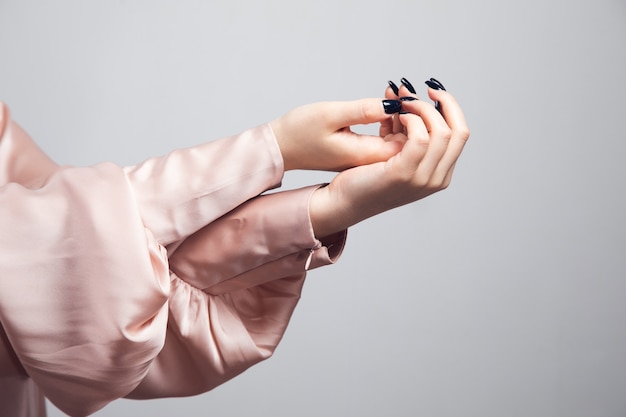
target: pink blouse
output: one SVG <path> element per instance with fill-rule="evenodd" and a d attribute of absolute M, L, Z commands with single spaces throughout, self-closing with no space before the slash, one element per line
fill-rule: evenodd
<path fill-rule="evenodd" d="M 210 390 L 272 354 L 283 334 L 301 293 L 306 270 L 332 263 L 339 256 L 345 241 L 345 231 L 320 241 L 313 236 L 307 204 L 314 187 L 260 195 L 280 184 L 283 174 L 282 158 L 269 124 L 263 125 L 234 136 L 183 150 L 124 169 L 107 162 L 90 167 L 58 166 L 46 156 L 17 124 L 11 121 L 6 106 L 0 105 L 0 411 L 9 416 L 45 416 L 44 396 L 69 415 L 84 417 L 120 397 L 141 399 L 198 394 Z"/>

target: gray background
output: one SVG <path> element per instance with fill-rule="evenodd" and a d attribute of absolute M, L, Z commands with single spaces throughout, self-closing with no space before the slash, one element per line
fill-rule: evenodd
<path fill-rule="evenodd" d="M 274 357 L 211 392 L 194 398 L 137 402 L 120 399 L 95 415 L 100 416 L 321 416 L 626 416 L 626 199 L 624 194 L 626 137 L 626 4 L 623 0 L 502 2 L 496 1 L 291 1 L 46 1 L 0 0 L 0 99 L 10 105 L 13 115 L 59 163 L 85 165 L 109 159 L 125 166 L 177 148 L 229 135 L 272 119 L 297 105 L 316 101 L 381 96 L 388 79 L 408 78 L 425 93 L 422 81 L 434 75 L 462 102 L 473 133 L 450 189 L 416 204 L 390 212 L 352 228 L 347 247 L 338 265 L 311 272 L 291 325 Z M 295 173 L 287 176 L 285 186 L 294 187 L 331 178 L 325 174 Z M 50 405 L 50 416 L 62 415 Z"/>

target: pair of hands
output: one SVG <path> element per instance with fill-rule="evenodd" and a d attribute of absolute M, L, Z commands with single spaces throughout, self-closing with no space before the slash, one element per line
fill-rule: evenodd
<path fill-rule="evenodd" d="M 317 189 L 312 195 L 310 203 L 310 217 L 315 234 L 319 238 L 338 232 L 374 215 L 416 201 L 445 188 L 449 185 L 456 162 L 469 136 L 469 131 L 462 110 L 452 95 L 443 90 L 428 88 L 428 97 L 439 104 L 440 112 L 431 104 L 422 100 L 402 101 L 403 113 L 387 114 L 380 99 L 365 99 L 348 102 L 325 102 L 299 107 L 271 123 L 284 161 L 285 170 L 300 169 L 341 171 L 328 186 Z M 354 125 L 380 123 L 379 136 L 355 134 L 350 128 Z M 396 100 L 400 97 L 418 97 L 403 84 L 397 94 L 390 88 L 386 88 L 385 99 Z"/>

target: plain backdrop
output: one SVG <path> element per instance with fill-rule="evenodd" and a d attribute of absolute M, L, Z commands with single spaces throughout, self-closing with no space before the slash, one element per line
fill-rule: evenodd
<path fill-rule="evenodd" d="M 573 1 L 345 1 L 55 0 L 0 0 L 0 100 L 9 103 L 13 116 L 55 160 L 63 164 L 86 165 L 108 160 L 125 166 L 178 148 L 216 139 L 274 119 L 295 106 L 321 100 L 344 100 L 382 96 L 387 81 L 408 77 L 426 100 L 423 81 L 432 76 L 441 80 L 463 105 L 472 133 L 449 190 L 353 227 L 339 264 L 310 272 L 301 301 L 274 357 L 211 392 L 191 398 L 144 401 L 117 400 L 95 415 L 112 416 L 484 416 L 626 416 L 626 163 L 626 3 L 622 0 Z M 287 189 L 331 179 L 332 174 L 289 172 L 283 184 Z M 50 417 L 63 415 L 49 404 Z"/>

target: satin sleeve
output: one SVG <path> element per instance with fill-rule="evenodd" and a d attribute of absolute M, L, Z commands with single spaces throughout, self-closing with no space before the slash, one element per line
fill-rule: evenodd
<path fill-rule="evenodd" d="M 109 163 L 84 168 L 60 167 L 47 157 L 18 125 L 10 120 L 7 108 L 0 103 L 0 320 L 3 332 L 0 353 L 0 373 L 7 388 L 0 391 L 0 398 L 5 409 L 19 409 L 31 416 L 40 409 L 42 394 L 68 415 L 87 415 L 133 390 L 147 373 L 148 366 L 163 346 L 168 313 L 167 304 L 170 283 L 166 250 L 143 224 L 133 190 L 124 171 L 119 167 Z"/>
<path fill-rule="evenodd" d="M 87 415 L 133 390 L 144 377 L 151 362 L 163 346 L 168 312 L 169 277 L 166 252 L 144 227 L 126 177 L 121 169 L 110 163 L 87 168 L 64 168 L 53 174 L 41 188 L 32 189 L 15 182 L 0 186 L 0 319 L 10 345 L 25 372 L 54 404 L 69 415 Z"/>
<path fill-rule="evenodd" d="M 169 306 L 169 320 L 165 346 L 151 365 L 147 375 L 129 398 L 148 398 L 193 395 L 207 391 L 235 376 L 256 363 L 270 357 L 281 340 L 300 295 L 306 271 L 335 262 L 340 255 L 345 242 L 346 230 L 318 241 L 314 235 L 309 218 L 309 199 L 316 186 L 260 196 L 247 202 L 208 225 L 185 240 L 170 257 L 171 291 Z"/>
<path fill-rule="evenodd" d="M 35 407 L 40 407 L 43 394 L 68 415 L 88 415 L 119 397 L 148 398 L 202 393 L 270 356 L 282 336 L 299 297 L 306 270 L 334 262 L 343 247 L 345 232 L 320 240 L 314 237 L 308 216 L 308 203 L 312 188 L 258 196 L 281 183 L 283 165 L 270 125 L 260 126 L 233 137 L 182 150 L 125 169 L 109 163 L 82 168 L 58 166 L 45 155 L 16 124 L 10 121 L 5 107 L 0 103 L 0 337 L 0 377 L 13 377 L 14 387 Z M 14 403 L 20 398 L 3 390 L 0 400 Z"/>
<path fill-rule="evenodd" d="M 164 157 L 152 158 L 138 165 L 124 169 L 133 190 L 143 222 L 161 244 L 166 245 L 181 240 L 248 200 L 280 184 L 283 174 L 283 161 L 270 124 L 265 124 L 231 137 L 216 140 L 202 145 L 174 151 Z"/>

